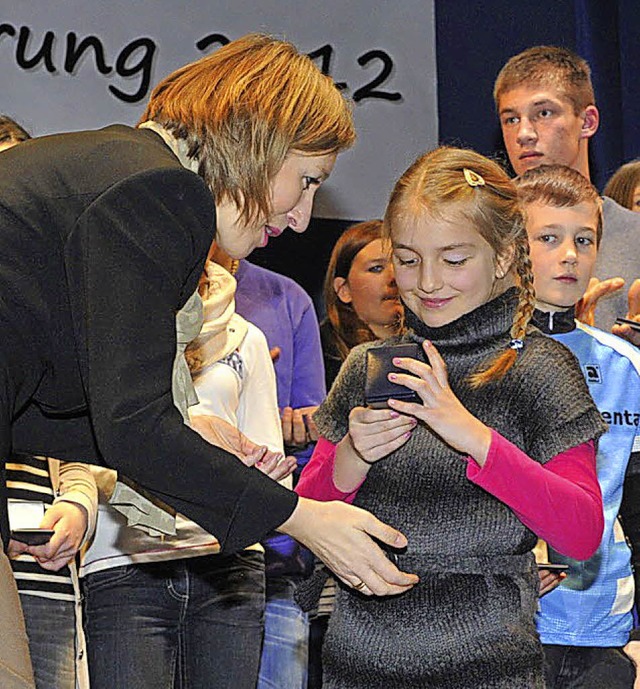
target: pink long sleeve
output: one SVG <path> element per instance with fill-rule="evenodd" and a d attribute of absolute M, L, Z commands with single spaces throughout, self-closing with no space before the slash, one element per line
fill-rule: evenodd
<path fill-rule="evenodd" d="M 564 555 L 581 560 L 587 559 L 593 555 L 601 541 L 604 524 L 602 497 L 596 473 L 596 454 L 593 440 L 559 454 L 543 465 L 532 460 L 521 450 L 492 429 L 492 440 L 486 463 L 481 468 L 471 457 L 467 458 L 467 477 L 475 484 L 483 488 L 509 506 L 524 524 L 556 550 Z"/>
<path fill-rule="evenodd" d="M 317 442 L 311 458 L 302 473 L 295 490 L 298 495 L 320 501 L 328 501 L 337 500 L 352 503 L 360 486 L 356 487 L 352 492 L 346 493 L 338 490 L 334 484 L 333 479 L 336 445 L 321 436 Z"/>

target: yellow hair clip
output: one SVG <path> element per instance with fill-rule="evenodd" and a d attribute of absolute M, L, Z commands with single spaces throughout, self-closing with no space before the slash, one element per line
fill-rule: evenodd
<path fill-rule="evenodd" d="M 486 185 L 485 181 L 483 177 L 477 173 L 467 168 L 463 168 L 464 177 L 466 181 L 471 187 L 484 186 Z"/>

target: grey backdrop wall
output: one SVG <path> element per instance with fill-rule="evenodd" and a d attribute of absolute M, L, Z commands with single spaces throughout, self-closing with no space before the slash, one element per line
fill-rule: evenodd
<path fill-rule="evenodd" d="M 359 138 L 358 147 L 343 155 L 330 181 L 318 197 L 316 216 L 347 219 L 380 215 L 394 180 L 412 159 L 416 146 L 427 148 L 437 142 L 437 114 L 434 13 L 433 0 L 372 1 L 368 0 L 330 0 L 291 3 L 280 0 L 191 0 L 183 4 L 170 0 L 66 0 L 58 3 L 2 0 L 0 20 L 0 109 L 22 122 L 36 135 L 97 127 L 115 122 L 133 124 L 139 119 L 150 88 L 168 72 L 213 50 L 229 40 L 252 31 L 264 31 L 289 39 L 310 55 L 352 97 Z"/>

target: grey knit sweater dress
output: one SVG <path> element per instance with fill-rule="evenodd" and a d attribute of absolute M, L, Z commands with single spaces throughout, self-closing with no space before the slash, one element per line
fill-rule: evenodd
<path fill-rule="evenodd" d="M 341 590 L 323 647 L 324 687 L 331 688 L 519 689 L 544 687 L 541 649 L 534 625 L 538 580 L 531 551 L 537 538 L 505 504 L 466 479 L 466 460 L 422 423 L 402 448 L 373 465 L 354 502 L 402 531 L 410 541 L 406 554 L 399 555 L 399 568 L 420 575 L 420 583 L 404 595 L 382 598 L 361 596 L 352 590 Z M 576 360 L 566 348 L 535 330 L 528 336 L 513 368 L 501 382 L 473 391 L 463 381 L 488 356 L 507 347 L 517 299 L 513 289 L 447 325 L 432 330 L 408 312 L 409 333 L 401 340 L 431 339 L 445 359 L 452 390 L 472 413 L 542 464 L 564 450 L 600 436 L 607 429 L 591 399 Z M 323 436 L 336 443 L 347 433 L 349 410 L 363 403 L 366 350 L 372 343 L 354 349 L 315 418 Z"/>

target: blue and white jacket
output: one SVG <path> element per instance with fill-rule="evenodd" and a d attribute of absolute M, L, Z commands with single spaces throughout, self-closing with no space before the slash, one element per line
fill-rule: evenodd
<path fill-rule="evenodd" d="M 631 566 L 631 552 L 618 518 L 626 469 L 632 454 L 640 452 L 640 350 L 621 338 L 575 321 L 572 310 L 567 312 L 546 313 L 536 310 L 532 323 L 569 348 L 579 361 L 591 394 L 610 430 L 599 440 L 597 456 L 597 472 L 603 496 L 605 525 L 601 544 L 593 557 L 583 562 L 572 560 L 550 550 L 550 561 L 568 563 L 568 577 L 554 590 L 540 599 L 537 626 L 542 643 L 557 645 L 621 647 L 626 644 L 633 624 L 634 583 Z"/>

